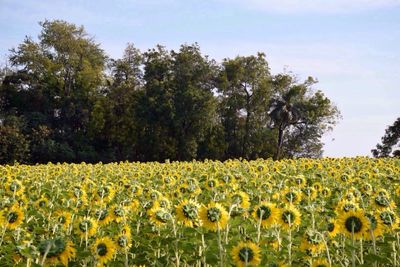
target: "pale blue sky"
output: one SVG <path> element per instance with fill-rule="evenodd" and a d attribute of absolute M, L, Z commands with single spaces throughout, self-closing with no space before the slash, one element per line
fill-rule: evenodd
<path fill-rule="evenodd" d="M 223 58 L 254 54 L 258 51 L 265 52 L 273 73 L 282 72 L 285 68 L 298 75 L 302 79 L 310 75 L 317 78 L 319 82 L 316 88 L 321 89 L 341 110 L 343 118 L 331 133 L 325 136 L 325 156 L 347 156 L 370 155 L 370 151 L 380 140 L 386 127 L 394 122 L 400 115 L 400 0 L 202 0 L 141 0 L 95 0 L 91 1 L 55 0 L 0 0 L 0 55 L 3 61 L 9 49 L 18 45 L 26 34 L 36 38 L 40 31 L 39 21 L 46 19 L 63 19 L 79 25 L 84 25 L 88 33 L 94 36 L 108 55 L 115 58 L 121 56 L 126 43 L 131 42 L 144 51 L 160 43 L 170 49 L 177 49 L 180 44 L 198 42 L 203 53 L 219 61 Z"/>

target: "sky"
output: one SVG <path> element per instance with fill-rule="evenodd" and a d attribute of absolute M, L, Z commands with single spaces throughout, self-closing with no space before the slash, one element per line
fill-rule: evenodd
<path fill-rule="evenodd" d="M 22 42 L 25 36 L 37 37 L 40 32 L 38 21 L 60 19 L 84 26 L 87 32 L 97 41 L 111 58 L 120 58 L 128 42 L 144 51 L 160 43 L 170 49 L 178 49 L 181 44 L 198 42 L 204 54 L 219 61 L 239 55 L 246 56 L 264 51 L 273 74 L 290 71 L 302 80 L 310 76 L 317 78 L 319 82 L 314 88 L 322 91 L 341 111 L 342 118 L 332 131 L 324 135 L 324 156 L 334 157 L 355 156 L 371 156 L 370 150 L 379 142 L 386 128 L 400 116 L 400 0 L 163 0 L 26 0 L 22 1 L 0 0 L 0 64 L 5 61 L 10 49 Z"/>

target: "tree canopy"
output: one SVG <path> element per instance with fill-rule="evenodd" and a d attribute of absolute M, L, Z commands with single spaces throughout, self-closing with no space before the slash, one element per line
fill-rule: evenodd
<path fill-rule="evenodd" d="M 10 51 L 9 66 L 2 70 L 0 76 L 0 163 L 11 163 L 15 161 L 30 163 L 61 162 L 155 161 L 176 160 L 246 158 L 318 157 L 322 155 L 321 135 L 335 124 L 339 117 L 339 111 L 320 90 L 313 90 L 317 80 L 310 78 L 301 83 L 291 73 L 271 74 L 265 53 L 225 59 L 220 63 L 202 54 L 198 44 L 184 44 L 176 51 L 167 49 L 160 45 L 143 52 L 132 44 L 128 44 L 121 59 L 113 59 L 107 56 L 98 43 L 82 27 L 60 20 L 40 22 L 42 30 L 36 40 L 27 36 L 22 43 Z"/>
<path fill-rule="evenodd" d="M 390 157 L 388 156 L 400 157 L 400 116 L 394 123 L 385 130 L 385 134 L 384 135 L 381 139 L 381 143 L 377 144 L 375 149 L 372 149 L 371 151 L 374 157 Z"/>

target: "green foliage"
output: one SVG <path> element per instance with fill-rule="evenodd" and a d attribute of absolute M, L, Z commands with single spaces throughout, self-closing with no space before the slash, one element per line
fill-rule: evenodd
<path fill-rule="evenodd" d="M 381 144 L 377 144 L 376 149 L 371 150 L 372 153 L 374 157 L 390 157 L 388 156 L 400 157 L 400 116 L 394 123 L 385 130 L 385 134 L 381 139 L 382 143 Z"/>
<path fill-rule="evenodd" d="M 225 59 L 220 64 L 202 54 L 198 44 L 182 45 L 178 51 L 169 50 L 159 45 L 143 53 L 132 44 L 128 44 L 121 59 L 110 59 L 93 39 L 85 31 L 83 27 L 59 20 L 47 21 L 40 23 L 42 29 L 37 41 L 28 36 L 9 56 L 10 67 L 4 68 L 0 75 L 0 118 L 19 117 L 21 124 L 17 127 L 3 127 L 4 135 L 14 133 L 16 148 L 6 148 L 18 152 L 7 152 L 1 162 L 23 161 L 32 162 L 104 162 L 130 160 L 149 161 L 208 159 L 246 158 L 250 159 L 274 157 L 317 157 L 322 155 L 321 135 L 334 125 L 339 114 L 335 106 L 319 91 L 311 92 L 315 81 L 311 79 L 299 84 L 292 76 L 285 74 L 271 75 L 264 53 L 251 56 Z M 19 147 L 17 139 L 25 140 Z"/>

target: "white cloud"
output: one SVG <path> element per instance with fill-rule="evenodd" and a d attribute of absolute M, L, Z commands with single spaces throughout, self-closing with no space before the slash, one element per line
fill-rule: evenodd
<path fill-rule="evenodd" d="M 236 3 L 249 8 L 254 8 L 272 12 L 291 13 L 348 13 L 379 8 L 385 8 L 397 6 L 400 6 L 400 0 L 219 0 L 229 3 Z"/>

